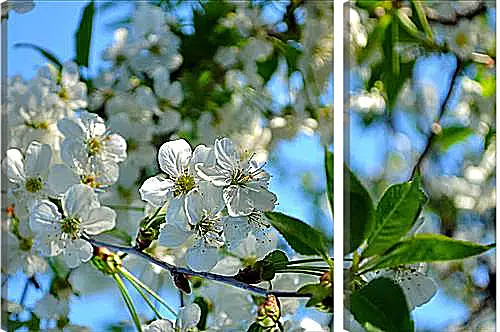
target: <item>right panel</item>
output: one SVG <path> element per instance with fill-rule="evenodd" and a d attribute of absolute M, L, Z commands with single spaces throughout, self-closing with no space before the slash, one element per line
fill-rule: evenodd
<path fill-rule="evenodd" d="M 345 6 L 346 36 L 345 74 L 346 84 L 344 195 L 344 308 L 344 326 L 349 331 L 495 331 L 496 259 L 495 255 L 496 175 L 496 85 L 495 2 L 479 1 L 352 1 Z"/>

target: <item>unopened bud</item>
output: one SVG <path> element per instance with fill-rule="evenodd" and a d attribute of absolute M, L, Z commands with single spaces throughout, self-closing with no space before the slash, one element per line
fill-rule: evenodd
<path fill-rule="evenodd" d="M 437 135 L 441 135 L 442 133 L 442 129 L 441 125 L 437 122 L 434 122 L 431 129 L 433 134 Z"/>
<path fill-rule="evenodd" d="M 278 299 L 273 295 L 267 295 L 265 300 L 259 307 L 257 311 L 257 321 L 260 326 L 267 328 L 276 326 L 281 316 L 280 309 L 280 304 Z"/>

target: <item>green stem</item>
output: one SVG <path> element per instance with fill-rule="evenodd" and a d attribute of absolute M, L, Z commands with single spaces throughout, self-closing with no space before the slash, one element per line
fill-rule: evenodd
<path fill-rule="evenodd" d="M 148 229 L 152 224 L 155 218 L 159 213 L 162 208 L 163 207 L 159 207 L 151 217 L 149 218 L 148 223 L 144 229 Z"/>
<path fill-rule="evenodd" d="M 177 318 L 177 314 L 174 309 L 173 309 L 157 294 L 133 275 L 127 270 L 122 268 L 123 267 L 117 267 L 119 271 L 123 274 L 125 274 L 141 287 L 158 301 L 169 311 Z"/>
<path fill-rule="evenodd" d="M 288 265 L 292 265 L 304 263 L 317 262 L 324 262 L 324 259 L 320 258 L 315 258 L 311 259 L 307 259 L 297 260 L 290 261 L 286 264 Z"/>
<path fill-rule="evenodd" d="M 119 210 L 127 210 L 142 211 L 140 212 L 144 211 L 144 207 L 131 206 L 125 205 L 111 205 L 107 204 L 106 206 L 107 206 L 114 209 Z"/>
<path fill-rule="evenodd" d="M 123 298 L 125 302 L 133 320 L 138 331 L 142 332 L 142 328 L 141 323 L 129 294 L 122 280 L 118 274 L 114 273 L 112 275 L 116 282 Z"/>
<path fill-rule="evenodd" d="M 298 266 L 293 266 L 285 268 L 287 270 L 298 270 L 296 269 L 305 270 L 321 272 L 327 272 L 329 269 L 329 267 L 313 266 L 305 266 L 302 265 Z"/>
<path fill-rule="evenodd" d="M 130 278 L 129 274 L 123 273 L 123 271 L 127 271 L 126 269 L 122 268 L 118 269 L 124 278 L 125 277 L 134 287 L 154 312 L 158 319 L 164 319 L 153 304 L 142 290 L 140 286 L 140 285 L 137 284 L 133 278 Z"/>
<path fill-rule="evenodd" d="M 321 277 L 324 274 L 322 273 L 316 272 L 303 270 L 295 269 L 297 270 L 293 269 L 295 270 L 277 270 L 276 273 L 296 273 L 307 274 L 309 275 Z"/>

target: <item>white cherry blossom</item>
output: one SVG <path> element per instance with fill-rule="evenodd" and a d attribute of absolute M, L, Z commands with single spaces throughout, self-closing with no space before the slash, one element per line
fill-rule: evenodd
<path fill-rule="evenodd" d="M 214 157 L 212 149 L 204 145 L 198 145 L 193 152 L 187 141 L 180 139 L 164 143 L 160 148 L 158 155 L 159 166 L 164 173 L 158 175 L 150 178 L 145 181 L 139 190 L 143 200 L 158 207 L 163 206 L 168 200 L 167 220 L 176 215 L 181 208 L 188 209 L 186 199 L 192 191 L 198 187 L 200 181 L 195 168 L 196 164 L 213 163 Z M 190 217 L 189 213 L 186 214 Z"/>
<path fill-rule="evenodd" d="M 144 332 L 192 332 L 199 330 L 196 327 L 201 317 L 201 309 L 197 304 L 193 303 L 181 308 L 179 314 L 175 323 L 175 326 L 171 321 L 164 319 L 160 320 L 156 320 L 146 326 L 142 328 Z"/>
<path fill-rule="evenodd" d="M 33 206 L 30 218 L 30 226 L 35 235 L 35 245 L 43 256 L 56 256 L 60 255 L 69 267 L 75 267 L 89 260 L 92 256 L 93 250 L 91 244 L 80 237 L 84 235 L 95 235 L 115 227 L 116 213 L 111 209 L 100 205 L 97 195 L 90 187 L 82 184 L 78 184 L 70 187 L 61 199 L 63 213 L 61 214 L 55 204 L 47 200 L 42 200 Z"/>
<path fill-rule="evenodd" d="M 259 211 L 269 211 L 273 209 L 277 200 L 276 196 L 267 189 L 270 177 L 268 173 L 258 166 L 251 156 L 240 155 L 231 140 L 225 138 L 215 140 L 214 150 L 216 161 L 213 166 L 198 165 L 198 175 L 202 178 L 212 183 L 216 186 L 223 187 L 223 198 L 230 216 L 238 216 L 249 215 L 256 210 Z"/>

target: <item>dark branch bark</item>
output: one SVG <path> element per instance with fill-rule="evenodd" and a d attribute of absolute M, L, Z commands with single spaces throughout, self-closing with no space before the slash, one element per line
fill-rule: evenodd
<path fill-rule="evenodd" d="M 296 292 L 286 291 L 275 291 L 251 285 L 241 281 L 239 281 L 230 276 L 226 276 L 208 272 L 199 272 L 186 268 L 176 266 L 159 260 L 154 257 L 135 248 L 112 244 L 107 243 L 89 238 L 83 238 L 95 246 L 100 246 L 138 256 L 158 266 L 167 270 L 172 274 L 178 273 L 187 275 L 196 276 L 209 280 L 211 280 L 227 284 L 236 287 L 247 290 L 254 293 L 262 295 L 273 295 L 277 297 L 311 297 L 307 294 L 300 294 Z"/>
<path fill-rule="evenodd" d="M 439 124 L 443 116 L 450 98 L 457 79 L 464 66 L 463 62 L 456 56 L 457 64 L 450 83 L 447 94 L 440 108 L 438 116 L 436 122 Z M 435 132 L 431 130 L 431 131 L 427 139 L 427 143 L 424 150 L 417 161 L 413 169 L 411 174 L 410 179 L 413 179 L 416 175 L 420 168 L 422 163 L 431 150 L 432 144 L 436 136 Z"/>

